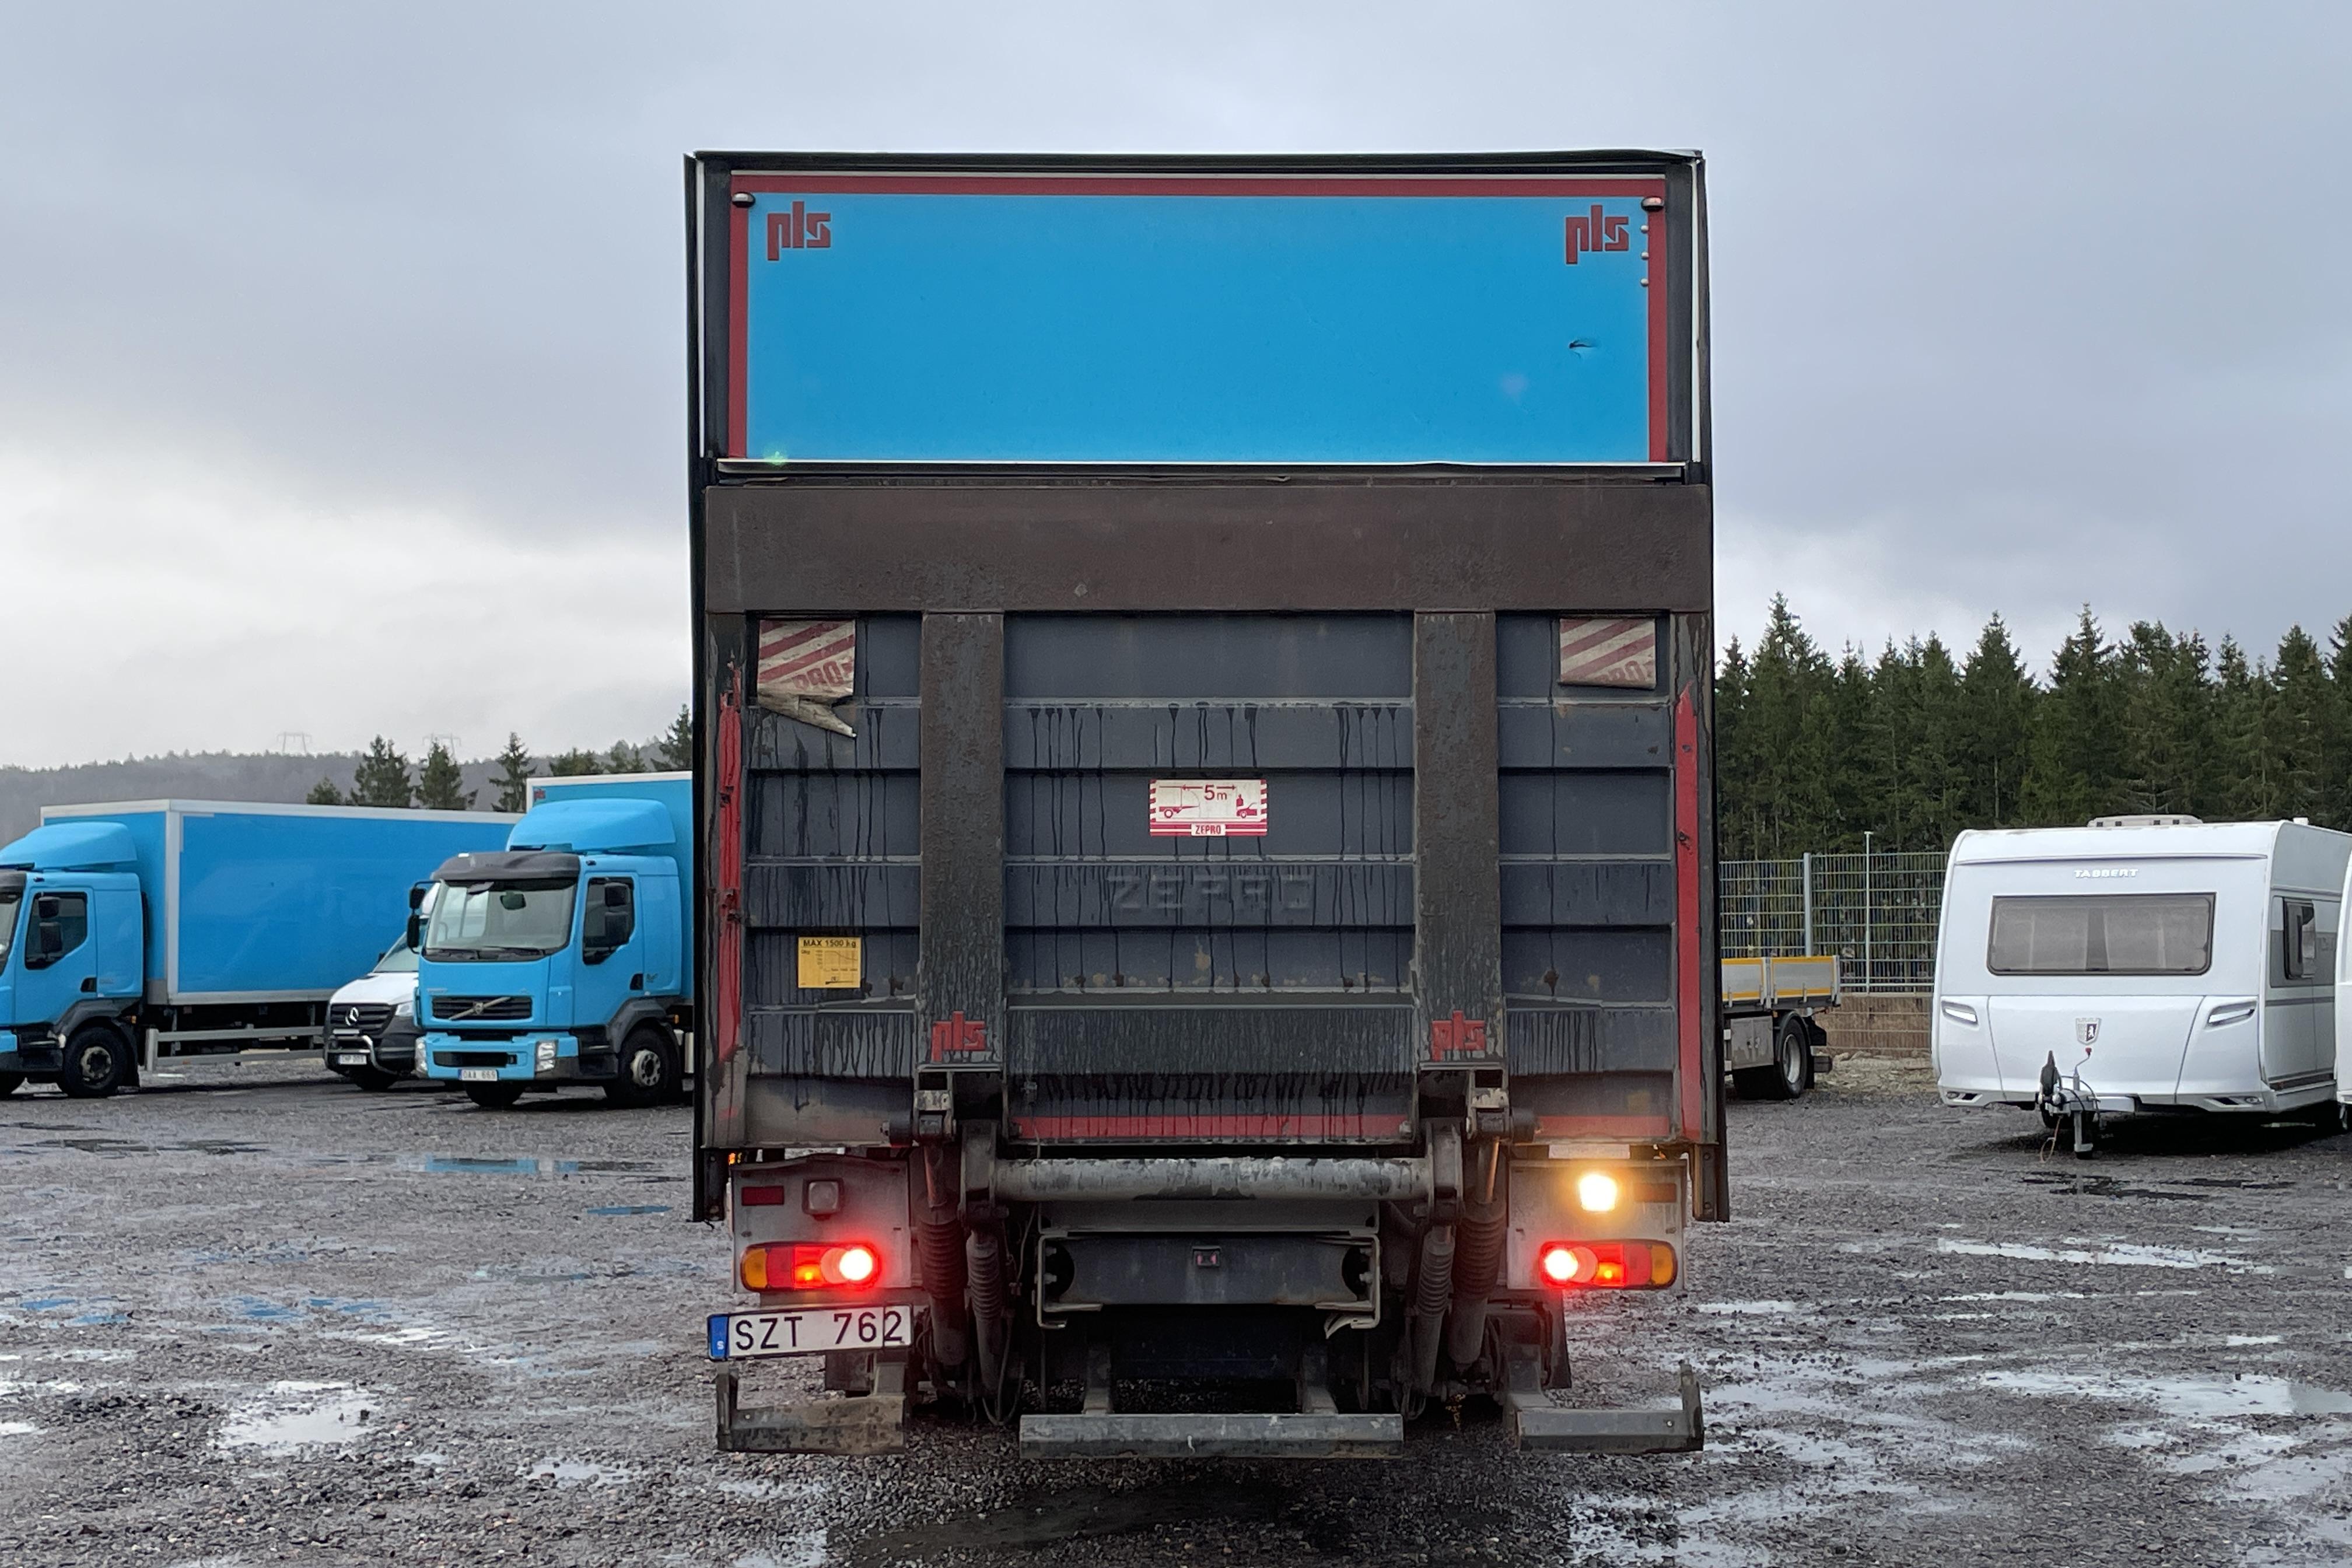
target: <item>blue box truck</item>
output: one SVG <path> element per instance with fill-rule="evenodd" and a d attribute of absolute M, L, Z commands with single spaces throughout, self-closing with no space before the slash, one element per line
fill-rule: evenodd
<path fill-rule="evenodd" d="M 1017 1424 L 1024 1455 L 1175 1457 L 1391 1454 L 1417 1416 L 1493 1402 L 1525 1448 L 1691 1449 L 1702 1439 L 1696 1379 L 1675 1408 L 1560 1409 L 1575 1330 L 1681 1284 L 1688 1221 L 1727 1215 L 1710 770 L 1712 552 L 1703 167 L 1695 153 L 1611 152 L 1412 157 L 1037 157 L 709 153 L 689 160 L 691 527 L 703 984 L 696 1215 L 730 1226 L 737 1297 L 708 1320 L 719 1441 L 729 1447 L 863 1453 L 898 1446 L 908 1407 L 941 1405 Z M 756 1397 L 777 1356 L 824 1356 L 829 1399 Z M 1192 1384 L 1197 1403 L 1129 1405 L 1139 1387 Z"/>
<path fill-rule="evenodd" d="M 368 968 L 399 926 L 413 887 L 452 854 L 501 843 L 515 817 L 499 814 L 165 800 L 45 807 L 41 826 L 0 849 L 0 1094 L 28 1081 L 55 1081 L 70 1096 L 100 1098 L 131 1084 L 161 1056 L 230 1053 L 252 1047 L 313 1048 L 321 1041 L 326 1002 L 337 988 Z"/>
<path fill-rule="evenodd" d="M 508 1108 L 527 1092 L 575 1085 L 599 1085 L 616 1104 L 650 1104 L 677 1097 L 693 1026 L 692 781 L 688 773 L 583 776 L 533 781 L 530 809 L 511 829 L 501 850 L 457 855 L 436 869 L 430 899 L 411 921 L 420 955 L 417 988 L 420 1070 L 434 1079 L 458 1082 L 479 1107 Z"/>

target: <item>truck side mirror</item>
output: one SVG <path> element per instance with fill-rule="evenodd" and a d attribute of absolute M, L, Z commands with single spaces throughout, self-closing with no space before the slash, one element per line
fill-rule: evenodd
<path fill-rule="evenodd" d="M 626 909 L 631 901 L 629 889 L 625 884 L 618 882 L 606 883 L 603 890 L 603 902 L 607 909 L 620 910 Z"/>
<path fill-rule="evenodd" d="M 426 883 L 413 884 L 408 892 L 408 906 L 411 910 L 420 910 L 428 888 Z"/>
<path fill-rule="evenodd" d="M 424 921 L 420 913 L 412 910 L 406 921 L 406 944 L 413 951 L 421 951 L 423 943 Z"/>
<path fill-rule="evenodd" d="M 28 969 L 40 969 L 55 964 L 65 953 L 62 921 L 56 917 L 43 918 L 38 917 L 37 905 L 37 917 L 32 925 L 26 964 Z M 52 909 L 56 908 L 54 900 L 48 900 Z"/>

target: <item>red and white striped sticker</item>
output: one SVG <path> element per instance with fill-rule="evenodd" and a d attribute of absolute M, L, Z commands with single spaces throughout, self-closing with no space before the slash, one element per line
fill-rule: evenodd
<path fill-rule="evenodd" d="M 1559 621 L 1559 684 L 1650 689 L 1656 685 L 1656 626 L 1651 616 L 1619 618 L 1562 617 Z"/>
<path fill-rule="evenodd" d="M 1259 780 L 1155 780 L 1151 782 L 1149 833 L 1154 837 L 1227 837 L 1265 836 L 1267 832 L 1267 781 Z"/>
<path fill-rule="evenodd" d="M 756 690 L 761 707 L 846 736 L 855 731 L 832 710 L 832 705 L 850 696 L 855 684 L 856 622 L 845 620 L 763 620 L 760 626 Z"/>

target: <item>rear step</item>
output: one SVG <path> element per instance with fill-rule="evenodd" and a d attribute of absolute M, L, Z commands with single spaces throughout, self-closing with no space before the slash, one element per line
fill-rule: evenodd
<path fill-rule="evenodd" d="M 1290 1414 L 1029 1415 L 1020 1424 L 1020 1450 L 1023 1458 L 1394 1458 L 1403 1451 L 1402 1417 L 1393 1414 Z"/>
<path fill-rule="evenodd" d="M 1549 1403 L 1542 1390 L 1539 1367 L 1531 1354 L 1513 1354 L 1508 1366 L 1509 1384 L 1504 1400 L 1517 1446 L 1523 1450 L 1631 1455 L 1700 1451 L 1704 1445 L 1704 1419 L 1696 1372 L 1686 1361 L 1679 1369 L 1680 1409 L 1663 1411 L 1592 1410 L 1559 1407 Z"/>

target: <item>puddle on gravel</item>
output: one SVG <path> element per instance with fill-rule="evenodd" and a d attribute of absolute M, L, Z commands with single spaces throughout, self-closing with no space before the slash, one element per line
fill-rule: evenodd
<path fill-rule="evenodd" d="M 877 1568 L 880 1564 L 926 1561 L 934 1554 L 954 1553 L 960 1558 L 992 1551 L 1040 1548 L 1060 1542 L 1116 1537 L 1166 1525 L 1243 1524 L 1270 1522 L 1286 1515 L 1290 1500 L 1286 1489 L 1270 1484 L 1244 1482 L 1213 1487 L 1190 1485 L 1140 1486 L 1130 1489 L 1085 1489 L 1037 1495 L 1025 1501 L 966 1517 L 871 1537 L 855 1544 L 844 1559 L 853 1568 Z M 1320 1550 L 1344 1549 L 1349 1531 L 1344 1521 L 1333 1521 L 1339 1540 Z"/>
<path fill-rule="evenodd" d="M 0 1437 L 33 1435 L 41 1430 L 32 1423 L 20 1421 L 0 1421 Z"/>
<path fill-rule="evenodd" d="M 548 1457 L 521 1472 L 528 1480 L 552 1480 L 560 1485 L 591 1485 L 600 1487 L 618 1486 L 635 1480 L 637 1473 L 624 1467 L 600 1464 L 583 1460 Z"/>
<path fill-rule="evenodd" d="M 1735 1315 L 1777 1315 L 1795 1313 L 1800 1310 L 1798 1304 L 1788 1300 L 1744 1300 L 1740 1301 L 1704 1302 L 1697 1304 L 1696 1310 L 1702 1313 Z"/>
<path fill-rule="evenodd" d="M 1935 1245 L 1938 1253 L 2035 1261 L 2190 1269 L 2215 1268 L 2236 1273 L 2270 1275 L 2275 1268 L 2229 1255 L 2189 1248 L 2167 1247 L 2118 1242 L 2078 1242 L 2071 1246 L 2054 1247 L 2014 1242 L 1991 1242 L 1939 1237 Z"/>
<path fill-rule="evenodd" d="M 172 1143 L 152 1144 L 137 1141 L 98 1136 L 37 1140 L 28 1145 L 14 1147 L 7 1152 L 26 1152 L 47 1149 L 67 1149 L 107 1158 L 128 1157 L 159 1152 L 198 1152 L 217 1155 L 256 1154 L 268 1152 L 266 1147 L 228 1139 L 198 1139 Z"/>
<path fill-rule="evenodd" d="M 530 1156 L 499 1157 L 446 1155 L 402 1156 L 398 1163 L 403 1168 L 432 1174 L 464 1174 L 524 1176 L 566 1176 L 577 1174 L 646 1173 L 663 1169 L 652 1162 L 627 1160 L 572 1160 Z"/>
<path fill-rule="evenodd" d="M 2119 1199 L 2141 1198 L 2190 1202 L 2211 1202 L 2211 1193 L 2186 1192 L 2134 1184 L 2111 1176 L 2070 1176 L 2065 1174 L 2035 1173 L 2021 1177 L 2026 1184 L 2073 1195 L 2084 1195 Z"/>
<path fill-rule="evenodd" d="M 2308 1416 L 2352 1415 L 2352 1394 L 2276 1376 L 2255 1374 L 2229 1377 L 2147 1377 L 2085 1373 L 1991 1371 L 1979 1375 L 1987 1386 L 2026 1394 L 2094 1398 L 2150 1404 L 2169 1417 L 2190 1420 L 2217 1420 L 2250 1416 Z"/>
<path fill-rule="evenodd" d="M 223 1419 L 216 1442 L 225 1447 L 256 1447 L 266 1452 L 291 1452 L 306 1447 L 348 1443 L 366 1435 L 381 1401 L 372 1394 L 345 1384 L 289 1381 L 272 1384 L 267 1393 L 248 1399 L 232 1408 Z"/>

